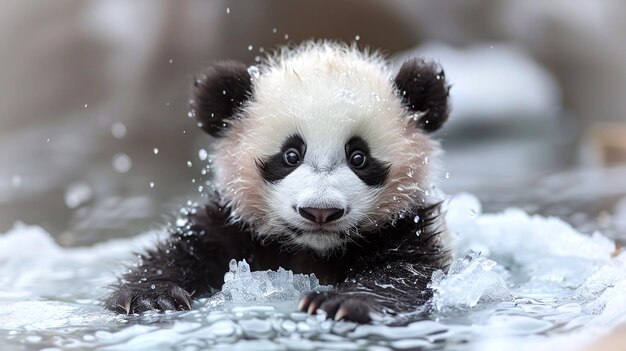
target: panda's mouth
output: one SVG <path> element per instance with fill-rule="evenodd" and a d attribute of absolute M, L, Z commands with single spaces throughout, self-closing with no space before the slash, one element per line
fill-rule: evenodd
<path fill-rule="evenodd" d="M 320 225 L 315 227 L 308 227 L 304 228 L 295 226 L 285 222 L 284 225 L 288 230 L 294 234 L 299 235 L 309 234 L 324 235 L 336 235 L 338 230 L 333 230 L 329 228 Z"/>

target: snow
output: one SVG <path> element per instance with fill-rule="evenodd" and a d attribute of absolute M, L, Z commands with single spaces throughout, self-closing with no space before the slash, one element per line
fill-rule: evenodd
<path fill-rule="evenodd" d="M 565 324 L 564 331 L 574 331 L 575 339 L 564 338 L 557 334 L 549 342 L 540 338 L 538 343 L 510 349 L 532 349 L 541 344 L 543 349 L 571 347 L 605 333 L 610 329 L 626 321 L 626 253 L 618 253 L 615 243 L 597 232 L 588 235 L 578 232 L 562 220 L 551 217 L 532 216 L 518 209 L 508 209 L 498 214 L 482 214 L 479 200 L 474 195 L 461 193 L 455 196 L 449 201 L 447 208 L 448 227 L 455 239 L 454 253 L 457 257 L 447 275 L 440 271 L 433 274 L 432 286 L 435 292 L 432 304 L 438 312 L 456 308 L 469 308 L 485 302 L 500 302 L 499 307 L 506 306 L 506 301 L 512 301 L 529 316 L 519 316 L 503 314 L 490 316 L 485 325 L 493 324 L 499 327 L 491 330 L 489 335 L 515 335 L 515 331 L 537 335 L 560 323 Z M 504 341 L 512 346 L 520 341 L 504 338 L 493 344 L 495 350 L 502 346 L 498 343 Z M 480 344 L 476 349 L 489 349 L 495 339 Z M 584 325 L 584 331 L 575 331 Z"/>
<path fill-rule="evenodd" d="M 486 350 L 549 350 L 579 347 L 626 321 L 626 254 L 617 252 L 614 243 L 599 233 L 583 234 L 559 219 L 530 215 L 517 209 L 509 209 L 500 213 L 484 214 L 479 200 L 471 194 L 457 194 L 446 203 L 447 222 L 454 240 L 455 261 L 448 272 L 435 272 L 431 284 L 434 294 L 426 320 L 413 321 L 402 326 L 358 325 L 351 323 L 335 323 L 294 311 L 298 299 L 305 291 L 329 289 L 321 285 L 314 275 L 296 274 L 287 270 L 251 272 L 247 261 L 233 262 L 225 269 L 225 283 L 220 294 L 196 300 L 192 311 L 159 313 L 151 312 L 126 318 L 104 310 L 99 303 L 123 262 L 133 263 L 132 253 L 152 244 L 161 233 L 150 232 L 131 239 L 112 240 L 89 247 L 61 248 L 43 228 L 18 223 L 0 238 L 0 343 L 14 349 L 24 344 L 35 347 L 125 349 L 166 348 L 199 348 L 236 349 L 256 348 L 279 349 L 292 348 L 317 349 L 436 348 L 463 345 L 463 349 Z"/>

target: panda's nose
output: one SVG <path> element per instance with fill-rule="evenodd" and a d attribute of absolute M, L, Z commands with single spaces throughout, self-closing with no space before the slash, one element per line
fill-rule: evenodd
<path fill-rule="evenodd" d="M 315 222 L 319 224 L 323 224 L 334 221 L 342 217 L 344 213 L 344 209 L 332 208 L 321 208 L 301 207 L 298 211 L 301 216 L 311 221 Z"/>

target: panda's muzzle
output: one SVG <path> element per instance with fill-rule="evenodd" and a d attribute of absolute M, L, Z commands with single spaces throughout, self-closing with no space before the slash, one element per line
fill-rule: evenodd
<path fill-rule="evenodd" d="M 337 220 L 343 216 L 345 212 L 344 209 L 332 208 L 318 208 L 306 207 L 298 208 L 298 212 L 301 216 L 310 221 L 314 222 L 318 224 L 325 224 Z"/>

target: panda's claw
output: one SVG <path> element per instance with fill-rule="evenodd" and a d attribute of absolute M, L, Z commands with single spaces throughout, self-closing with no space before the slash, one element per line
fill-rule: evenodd
<path fill-rule="evenodd" d="M 130 312 L 130 302 L 128 302 L 123 305 L 118 304 L 116 307 L 116 309 L 119 308 L 123 310 L 127 316 Z"/>
<path fill-rule="evenodd" d="M 105 303 L 106 307 L 114 311 L 119 313 L 130 314 L 131 309 L 131 305 L 133 298 L 133 294 L 131 290 L 124 287 L 120 287 L 120 288 L 110 296 Z"/>
<path fill-rule="evenodd" d="M 169 310 L 191 310 L 191 295 L 185 290 L 176 284 L 170 283 L 165 283 L 156 284 L 147 282 L 138 284 L 123 284 L 113 293 L 109 297 L 105 302 L 105 306 L 109 309 L 122 314 L 130 314 L 139 313 L 151 310 L 158 310 L 162 311 Z"/>
<path fill-rule="evenodd" d="M 303 296 L 299 302 L 297 309 L 302 312 L 303 312 L 307 311 L 307 307 L 310 303 L 311 302 L 309 297 L 307 296 L 309 295 L 305 295 L 304 298 Z"/>
<path fill-rule="evenodd" d="M 318 307 L 318 305 L 316 303 L 312 302 L 309 306 L 307 310 L 308 315 L 309 314 L 313 314 L 317 311 Z"/>
<path fill-rule="evenodd" d="M 360 323 L 368 323 L 372 320 L 370 315 L 371 307 L 370 303 L 364 300 L 352 297 L 350 297 L 343 301 L 335 314 L 334 318 L 336 321 L 341 320 L 350 321 Z"/>
<path fill-rule="evenodd" d="M 178 304 L 177 308 L 191 310 L 191 294 L 187 292 L 187 291 L 176 285 L 170 288 L 169 292 L 169 296 L 175 300 Z"/>
<path fill-rule="evenodd" d="M 345 308 L 339 308 L 335 314 L 334 320 L 337 321 L 339 321 L 349 315 L 349 311 Z"/>
<path fill-rule="evenodd" d="M 365 297 L 335 292 L 312 292 L 305 295 L 300 301 L 298 308 L 301 311 L 305 311 L 309 314 L 314 314 L 318 311 L 324 311 L 329 319 L 351 321 L 361 323 L 367 323 L 371 321 L 370 312 L 372 309 L 372 302 Z"/>

